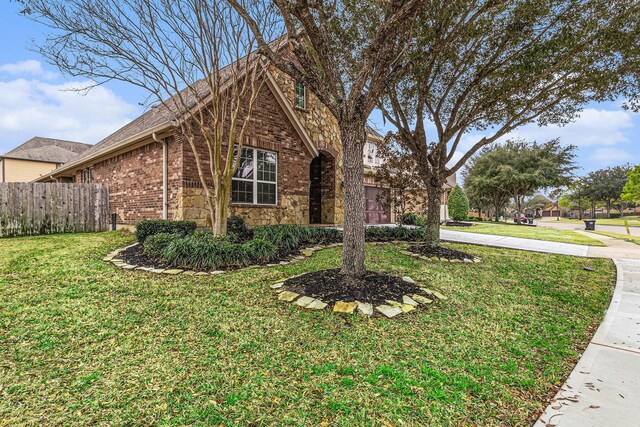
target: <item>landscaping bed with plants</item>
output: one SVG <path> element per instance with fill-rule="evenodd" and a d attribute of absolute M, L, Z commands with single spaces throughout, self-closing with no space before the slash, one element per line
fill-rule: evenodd
<path fill-rule="evenodd" d="M 140 244 L 118 252 L 118 258 L 130 265 L 141 266 L 152 266 L 156 268 L 178 268 L 199 271 L 222 270 L 232 270 L 250 266 L 288 262 L 299 255 L 304 248 L 339 244 L 342 240 L 342 231 L 331 227 L 315 227 L 292 225 L 275 225 L 261 226 L 249 229 L 240 217 L 230 217 L 227 236 L 215 238 L 209 231 L 196 231 L 196 223 L 188 221 L 173 221 L 149 220 L 140 222 L 136 229 L 136 238 Z M 399 241 L 418 241 L 424 237 L 424 230 L 420 228 L 394 227 L 366 227 L 366 240 L 372 242 Z"/>

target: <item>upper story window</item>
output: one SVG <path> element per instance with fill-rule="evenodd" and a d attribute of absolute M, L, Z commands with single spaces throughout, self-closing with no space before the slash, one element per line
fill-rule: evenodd
<path fill-rule="evenodd" d="M 269 151 L 251 148 L 243 148 L 240 158 L 240 162 L 236 173 L 232 179 L 232 202 L 235 203 L 277 205 L 277 153 Z M 237 146 L 234 150 L 234 157 L 237 153 Z"/>
<path fill-rule="evenodd" d="M 370 142 L 365 143 L 364 151 L 363 156 L 364 154 L 364 163 L 370 165 L 381 165 L 381 160 L 377 153 L 377 149 L 376 145 Z"/>
<path fill-rule="evenodd" d="M 302 109 L 306 109 L 307 103 L 307 101 L 306 96 L 307 98 L 306 88 L 303 84 L 297 81 L 296 80 L 295 87 L 295 107 L 298 108 Z"/>

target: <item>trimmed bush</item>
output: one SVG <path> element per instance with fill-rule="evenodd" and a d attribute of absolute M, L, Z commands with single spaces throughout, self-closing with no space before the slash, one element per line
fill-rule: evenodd
<path fill-rule="evenodd" d="M 467 197 L 463 190 L 457 185 L 456 185 L 451 192 L 448 202 L 448 206 L 449 214 L 454 221 L 461 221 L 466 219 L 468 215 L 469 209 L 469 202 Z"/>
<path fill-rule="evenodd" d="M 365 229 L 365 241 L 392 241 L 396 240 L 417 241 L 424 239 L 425 235 L 425 228 L 419 228 L 397 227 L 379 226 L 370 226 Z"/>
<path fill-rule="evenodd" d="M 425 217 L 413 212 L 411 212 L 403 214 L 402 219 L 402 224 L 405 225 L 411 225 L 418 226 L 422 227 L 426 225 L 426 217 Z"/>
<path fill-rule="evenodd" d="M 229 241 L 236 243 L 243 243 L 248 241 L 252 239 L 253 235 L 252 230 L 248 228 L 243 217 L 237 216 L 230 216 L 227 221 L 227 234 Z"/>
<path fill-rule="evenodd" d="M 136 239 L 143 244 L 148 236 L 154 235 L 162 233 L 171 234 L 186 235 L 194 232 L 197 226 L 195 221 L 179 221 L 157 220 L 143 220 L 136 225 Z"/>

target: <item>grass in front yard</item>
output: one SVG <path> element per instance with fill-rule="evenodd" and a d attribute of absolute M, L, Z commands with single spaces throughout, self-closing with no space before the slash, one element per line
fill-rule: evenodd
<path fill-rule="evenodd" d="M 640 237 L 632 235 L 623 234 L 607 232 L 599 231 L 590 231 L 590 233 L 593 233 L 618 239 L 622 240 L 639 245 L 640 245 Z"/>
<path fill-rule="evenodd" d="M 450 296 L 440 306 L 412 313 L 393 320 L 308 311 L 277 301 L 268 285 L 278 279 L 303 272 L 339 266 L 340 248 L 323 250 L 300 264 L 233 273 L 217 277 L 163 276 L 120 270 L 100 261 L 104 253 L 133 241 L 131 237 L 112 233 L 2 239 L 0 245 L 0 424 L 7 425 L 281 425 L 370 426 L 529 425 L 571 370 L 608 304 L 614 280 L 614 268 L 609 260 L 584 259 L 460 245 L 450 246 L 480 256 L 485 261 L 480 264 L 425 263 L 400 254 L 394 245 L 367 246 L 369 269 L 433 280 L 430 287 Z"/>
<path fill-rule="evenodd" d="M 441 228 L 457 231 L 494 235 L 523 238 L 538 240 L 594 246 L 604 246 L 601 242 L 570 230 L 551 229 L 547 227 L 519 225 L 507 223 L 479 222 L 470 227 L 443 227 Z"/>

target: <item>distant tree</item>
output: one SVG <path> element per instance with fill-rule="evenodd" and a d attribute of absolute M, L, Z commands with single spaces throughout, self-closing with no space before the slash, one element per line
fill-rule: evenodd
<path fill-rule="evenodd" d="M 558 140 L 553 140 L 543 144 L 531 143 L 521 140 L 519 141 L 508 141 L 504 144 L 486 147 L 482 150 L 481 154 L 472 160 L 465 175 L 465 186 L 474 197 L 478 194 L 484 194 L 490 196 L 494 201 L 496 212 L 507 202 L 509 198 L 513 198 L 516 212 L 521 214 L 525 196 L 530 196 L 541 189 L 561 186 L 570 182 L 570 174 L 573 169 L 574 146 L 561 147 Z M 515 220 L 519 222 L 519 214 Z"/>
<path fill-rule="evenodd" d="M 587 191 L 585 188 L 585 183 L 579 178 L 573 180 L 559 200 L 559 206 L 569 210 L 578 210 L 579 219 L 583 220 L 583 212 L 590 207 Z"/>
<path fill-rule="evenodd" d="M 464 220 L 468 217 L 469 207 L 469 201 L 466 195 L 460 186 L 456 184 L 449 196 L 448 203 L 448 208 L 449 214 L 454 221 L 460 221 Z"/>
<path fill-rule="evenodd" d="M 421 182 L 415 172 L 416 168 L 414 159 L 396 138 L 394 135 L 388 135 L 385 139 L 376 144 L 377 151 L 377 155 L 380 159 L 380 164 L 376 169 L 376 181 L 384 188 L 389 188 L 389 197 L 384 197 L 378 200 L 386 209 L 393 209 L 395 216 L 401 226 L 403 219 L 410 206 L 415 206 L 419 195 Z"/>
<path fill-rule="evenodd" d="M 500 213 L 509 199 L 510 195 L 503 186 L 499 174 L 500 165 L 505 161 L 506 152 L 503 150 L 497 150 L 492 147 L 484 147 L 478 155 L 472 158 L 463 173 L 463 184 L 469 198 L 470 202 L 480 205 L 487 203 L 492 207 L 494 220 L 499 221 Z"/>
<path fill-rule="evenodd" d="M 614 99 L 620 94 L 631 100 L 638 90 L 640 40 L 637 36 L 640 3 L 601 0 L 544 2 L 535 0 L 520 2 L 431 2 L 413 22 L 415 41 L 407 55 L 411 66 L 405 78 L 397 82 L 392 80 L 381 105 L 384 117 L 395 126 L 415 157 L 430 205 L 427 228 L 428 238 L 436 245 L 439 238 L 439 203 L 445 178 L 459 170 L 479 150 L 526 123 L 535 122 L 541 125 L 568 123 L 588 102 Z M 428 121 L 435 125 L 432 133 L 424 123 Z"/>
<path fill-rule="evenodd" d="M 585 186 L 588 196 L 592 202 L 593 206 L 597 203 L 601 202 L 607 209 L 607 217 L 610 217 L 610 211 L 614 204 L 621 200 L 622 194 L 628 179 L 626 174 L 632 170 L 629 165 L 623 165 L 597 170 L 589 173 L 585 179 Z"/>
<path fill-rule="evenodd" d="M 640 200 L 640 166 L 635 166 L 633 169 L 627 172 L 627 182 L 624 187 L 621 197 L 623 201 L 634 203 Z"/>

